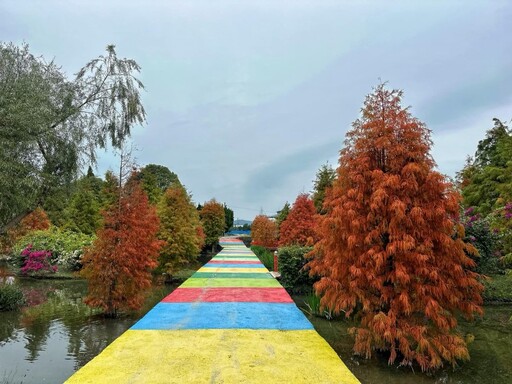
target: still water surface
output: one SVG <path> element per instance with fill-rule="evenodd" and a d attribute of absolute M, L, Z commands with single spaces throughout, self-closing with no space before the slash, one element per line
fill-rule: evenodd
<path fill-rule="evenodd" d="M 173 290 L 176 286 L 162 286 L 153 288 L 144 308 L 139 312 L 119 319 L 105 319 L 82 303 L 82 298 L 86 295 L 87 286 L 85 281 L 75 280 L 44 280 L 20 279 L 18 282 L 22 288 L 28 301 L 28 307 L 18 312 L 0 312 L 0 384 L 15 383 L 62 383 L 78 369 L 98 354 L 109 344 L 132 325 L 159 301 Z M 476 340 L 469 346 L 472 359 L 456 368 L 446 367 L 432 376 L 404 367 L 400 368 L 387 366 L 386 356 L 376 356 L 368 361 L 352 356 L 352 340 L 348 333 L 348 328 L 353 325 L 341 320 L 329 321 L 316 317 L 309 317 L 317 331 L 326 339 L 363 384 L 391 383 L 396 384 L 424 384 L 487 383 L 498 384 L 512 383 L 512 305 L 487 306 L 484 318 L 472 323 L 461 321 L 461 329 L 464 334 L 472 334 Z M 304 297 L 294 296 L 295 301 L 300 307 L 304 307 Z"/>
<path fill-rule="evenodd" d="M 0 312 L 0 384 L 15 383 L 62 383 L 78 369 L 98 354 L 110 343 L 137 321 L 147 311 L 176 287 L 174 286 L 161 286 L 153 288 L 143 310 L 118 319 L 105 319 L 81 302 L 87 291 L 87 282 L 79 280 L 47 280 L 19 279 L 18 282 L 23 290 L 28 303 L 27 308 L 14 312 Z"/>
<path fill-rule="evenodd" d="M 355 325 L 343 319 L 329 321 L 324 318 L 313 316 L 308 316 L 317 331 L 331 345 L 348 367 L 363 384 L 508 384 L 512 384 L 512 305 L 507 303 L 502 305 L 488 305 L 484 307 L 485 316 L 471 323 L 460 318 L 459 329 L 462 334 L 474 336 L 474 341 L 469 344 L 470 361 L 464 362 L 455 367 L 447 366 L 434 373 L 428 374 L 421 372 L 418 367 L 404 367 L 390 366 L 386 363 L 389 355 L 376 353 L 370 360 L 352 355 L 353 339 L 349 334 L 349 328 Z M 306 308 L 305 297 L 297 295 L 293 297 L 299 307 Z"/>

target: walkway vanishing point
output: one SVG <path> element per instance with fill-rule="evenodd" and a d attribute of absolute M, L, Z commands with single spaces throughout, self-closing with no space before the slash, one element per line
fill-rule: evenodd
<path fill-rule="evenodd" d="M 359 382 L 324 339 L 318 334 L 284 289 L 270 274 L 255 255 L 241 241 L 231 238 L 221 238 L 223 250 L 172 293 L 166 297 L 129 329 L 65 382 L 69 384 L 128 383 L 263 383 L 297 384 L 302 383 L 341 383 L 354 384 Z"/>

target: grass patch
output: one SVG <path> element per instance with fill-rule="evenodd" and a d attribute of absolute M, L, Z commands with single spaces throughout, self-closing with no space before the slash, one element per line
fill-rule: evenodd
<path fill-rule="evenodd" d="M 10 284 L 0 283 L 0 311 L 10 311 L 15 310 L 21 307 L 25 303 L 25 299 L 23 293 L 17 284 Z"/>
<path fill-rule="evenodd" d="M 326 308 L 322 310 L 320 301 L 321 301 L 320 297 L 313 292 L 311 292 L 304 297 L 304 307 L 301 307 L 302 310 L 310 316 L 324 317 L 328 320 L 333 320 L 333 315 L 332 311 Z"/>
<path fill-rule="evenodd" d="M 504 274 L 506 275 L 494 275 L 490 276 L 488 280 L 484 281 L 485 289 L 483 295 L 484 301 L 488 303 L 493 302 L 512 303 L 512 275 Z"/>

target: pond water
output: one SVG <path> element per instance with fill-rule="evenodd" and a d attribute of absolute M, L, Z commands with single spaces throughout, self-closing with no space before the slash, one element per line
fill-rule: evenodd
<path fill-rule="evenodd" d="M 20 279 L 16 282 L 21 285 L 29 305 L 21 311 L 9 312 L 0 312 L 0 384 L 15 383 L 62 383 L 78 369 L 98 354 L 110 343 L 137 321 L 140 317 L 177 286 L 158 286 L 153 288 L 143 309 L 128 316 L 116 319 L 106 319 L 82 303 L 82 299 L 86 293 L 87 285 L 83 280 L 46 280 Z M 485 317 L 473 323 L 461 321 L 461 329 L 464 334 L 472 334 L 476 338 L 470 345 L 471 360 L 454 369 L 449 366 L 433 375 L 429 375 L 404 367 L 388 366 L 386 357 L 380 354 L 368 360 L 352 356 L 352 340 L 348 334 L 349 322 L 342 320 L 329 321 L 318 317 L 309 317 L 318 332 L 326 339 L 363 384 L 391 383 L 395 384 L 488 383 L 498 384 L 512 383 L 512 304 L 497 306 L 485 306 Z M 295 295 L 294 299 L 299 307 L 304 307 L 304 297 Z"/>
<path fill-rule="evenodd" d="M 81 302 L 87 291 L 87 282 L 80 280 L 48 280 L 18 279 L 18 283 L 24 292 L 28 306 L 21 311 L 9 312 L 0 312 L 0 384 L 15 383 L 62 383 L 78 369 L 98 354 L 110 343 L 137 321 L 141 316 L 175 288 L 175 286 L 159 286 L 153 288 L 143 309 L 128 316 L 116 319 L 106 319 L 98 315 L 97 311 L 91 309 Z"/>
<path fill-rule="evenodd" d="M 485 306 L 485 314 L 483 318 L 473 322 L 460 321 L 460 329 L 463 334 L 470 334 L 474 335 L 474 340 L 469 346 L 471 360 L 460 364 L 457 368 L 447 367 L 434 374 L 424 374 L 417 368 L 388 366 L 387 357 L 383 354 L 375 356 L 368 360 L 352 355 L 353 339 L 348 333 L 348 329 L 354 325 L 344 320 L 334 320 L 330 321 L 316 316 L 308 316 L 318 333 L 327 340 L 349 368 L 363 384 L 379 384 L 383 383 L 404 384 L 484 384 L 512 384 L 512 304 L 507 305 Z M 304 296 L 294 296 L 294 300 L 299 307 L 305 308 Z"/>

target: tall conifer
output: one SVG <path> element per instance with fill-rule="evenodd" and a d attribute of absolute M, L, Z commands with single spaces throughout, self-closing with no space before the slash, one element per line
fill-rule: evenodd
<path fill-rule="evenodd" d="M 89 290 L 85 301 L 89 306 L 102 308 L 108 316 L 115 317 L 120 310 L 133 309 L 140 309 L 145 297 L 145 293 L 151 285 L 151 269 L 156 266 L 159 249 L 165 243 L 155 238 L 159 227 L 159 221 L 155 207 L 150 205 L 147 196 L 136 182 L 130 182 L 121 187 L 116 199 L 103 211 L 103 226 L 97 231 L 97 238 L 91 248 L 87 250 L 82 260 L 84 266 L 81 273 L 88 281 Z M 112 183 L 110 191 L 115 187 Z"/>
<path fill-rule="evenodd" d="M 159 238 L 167 242 L 161 249 L 159 260 L 161 269 L 166 272 L 172 274 L 176 268 L 194 259 L 200 254 L 204 241 L 204 234 L 201 235 L 202 228 L 197 210 L 185 188 L 179 184 L 175 184 L 167 189 L 158 204 L 157 209 L 160 220 Z"/>
<path fill-rule="evenodd" d="M 257 215 L 254 219 L 251 225 L 251 232 L 252 244 L 270 248 L 277 247 L 277 227 L 276 222 L 270 219 L 264 215 Z"/>
<path fill-rule="evenodd" d="M 313 245 L 317 238 L 315 230 L 316 221 L 315 220 L 316 212 L 314 203 L 307 194 L 300 194 L 296 199 L 286 219 L 281 224 L 279 230 L 279 246 L 286 246 L 293 245 L 308 246 Z"/>
<path fill-rule="evenodd" d="M 471 270 L 475 265 L 466 252 L 475 252 L 474 248 L 463 242 L 463 228 L 458 222 L 460 196 L 441 174 L 434 170 L 435 163 L 429 153 L 431 145 L 430 130 L 401 105 L 402 91 L 388 90 L 381 83 L 365 100 L 361 115 L 347 134 L 346 145 L 340 156 L 337 177 L 324 205 L 327 211 L 318 228 L 323 238 L 314 248 L 313 259 L 309 264 L 312 273 L 322 277 L 314 288 L 322 296 L 321 303 L 336 312 L 345 312 L 347 316 L 357 314 L 359 325 L 352 330 L 355 336 L 354 352 L 368 357 L 376 350 L 388 350 L 390 365 L 397 359 L 403 364 L 418 363 L 422 370 L 437 369 L 446 361 L 452 364 L 470 358 L 464 338 L 456 330 L 458 313 L 470 318 L 475 314 L 481 314 L 481 294 L 483 287 L 478 281 L 478 275 Z"/>

